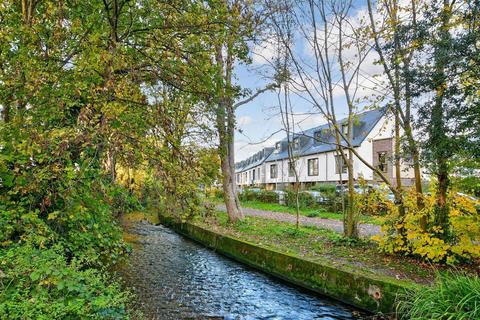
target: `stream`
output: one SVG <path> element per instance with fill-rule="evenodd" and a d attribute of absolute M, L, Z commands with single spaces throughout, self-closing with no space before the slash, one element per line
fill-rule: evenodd
<path fill-rule="evenodd" d="M 133 250 L 128 259 L 118 266 L 117 271 L 125 283 L 136 295 L 135 308 L 141 310 L 146 319 L 282 319 L 359 319 L 360 313 L 354 309 L 316 294 L 295 287 L 222 256 L 160 225 L 156 226 L 145 222 L 138 222 L 128 227 L 129 237 L 133 245 Z"/>

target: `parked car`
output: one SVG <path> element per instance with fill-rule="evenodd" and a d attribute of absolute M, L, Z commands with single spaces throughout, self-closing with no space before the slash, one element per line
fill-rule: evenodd
<path fill-rule="evenodd" d="M 328 202 L 328 200 L 321 192 L 317 191 L 306 190 L 308 191 L 303 191 L 303 192 L 309 194 L 314 198 L 317 203 L 324 203 Z"/>
<path fill-rule="evenodd" d="M 285 205 L 286 193 L 285 191 L 281 190 L 273 190 L 273 192 L 277 194 L 278 198 L 278 203 L 282 205 Z"/>
<path fill-rule="evenodd" d="M 368 184 L 364 186 L 358 184 L 354 184 L 354 191 L 359 194 L 363 194 L 371 190 L 375 186 Z M 341 196 L 341 194 L 345 192 L 346 194 L 348 191 L 348 185 L 344 184 L 337 184 L 336 187 L 335 192 L 336 196 Z"/>

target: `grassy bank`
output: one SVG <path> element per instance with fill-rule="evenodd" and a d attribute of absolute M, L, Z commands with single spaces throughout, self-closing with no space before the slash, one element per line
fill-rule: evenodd
<path fill-rule="evenodd" d="M 297 229 L 292 224 L 255 217 L 246 217 L 244 221 L 233 225 L 228 223 L 226 214 L 222 212 L 216 212 L 215 216 L 204 219 L 197 218 L 194 223 L 204 228 L 223 234 L 279 251 L 317 262 L 326 263 L 332 266 L 340 266 L 368 276 L 373 275 L 402 280 L 407 280 L 423 284 L 431 283 L 438 272 L 443 272 L 448 267 L 435 266 L 410 258 L 379 253 L 377 246 L 374 242 L 366 240 L 359 242 L 354 242 L 344 239 L 336 232 L 316 227 L 304 226 Z"/>

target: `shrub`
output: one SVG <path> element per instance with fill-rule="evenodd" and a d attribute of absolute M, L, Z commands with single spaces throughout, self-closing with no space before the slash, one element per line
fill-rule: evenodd
<path fill-rule="evenodd" d="M 214 189 L 213 190 L 213 194 L 214 198 L 223 200 L 224 198 L 224 194 L 222 189 L 220 188 L 216 188 Z"/>
<path fill-rule="evenodd" d="M 143 210 L 142 205 L 138 199 L 138 197 L 134 196 L 132 192 L 121 185 L 117 185 L 109 184 L 108 189 L 105 193 L 109 196 L 107 200 L 110 205 L 112 212 L 116 215 L 133 211 Z"/>
<path fill-rule="evenodd" d="M 325 208 L 326 211 L 336 213 L 342 213 L 343 206 L 343 202 L 342 197 L 338 197 L 334 195 L 326 204 L 321 205 L 321 207 Z M 349 198 L 345 197 L 345 204 L 347 207 L 348 203 L 348 199 Z"/>
<path fill-rule="evenodd" d="M 117 260 L 127 249 L 122 239 L 122 233 L 113 212 L 123 212 L 137 206 L 138 201 L 131 198 L 129 192 L 119 186 L 111 187 L 111 178 L 102 172 L 100 162 L 94 155 L 96 150 L 77 138 L 77 130 L 63 129 L 54 129 L 44 132 L 36 131 L 36 127 L 16 132 L 0 126 L 0 143 L 3 147 L 0 159 L 0 280 L 0 319 L 37 319 L 122 318 L 127 316 L 125 309 L 128 294 L 122 292 L 119 286 L 111 282 L 103 270 Z M 81 144 L 82 152 L 77 151 Z"/>
<path fill-rule="evenodd" d="M 388 253 L 397 253 L 418 256 L 425 260 L 435 262 L 445 262 L 449 264 L 454 264 L 460 261 L 471 261 L 480 258 L 480 215 L 476 209 L 474 201 L 468 198 L 456 196 L 450 192 L 448 199 L 450 228 L 446 241 L 438 236 L 446 231 L 434 225 L 434 215 L 435 193 L 424 198 L 424 209 L 417 208 L 416 192 L 412 189 L 404 195 L 404 202 L 406 210 L 406 215 L 403 219 L 399 216 L 397 206 L 391 206 L 387 215 L 383 219 L 383 235 L 373 237 L 379 244 L 381 250 Z M 420 226 L 420 221 L 424 216 L 428 222 L 425 231 Z M 406 230 L 404 238 L 399 234 L 398 230 L 402 228 Z"/>
<path fill-rule="evenodd" d="M 355 203 L 360 213 L 364 215 L 377 216 L 383 216 L 387 214 L 392 209 L 393 203 L 387 199 L 386 191 L 376 189 L 372 189 L 364 193 L 355 195 Z"/>
<path fill-rule="evenodd" d="M 308 212 L 307 217 L 317 217 L 321 216 L 322 213 L 326 213 L 328 211 L 325 208 L 321 207 L 316 211 Z"/>
<path fill-rule="evenodd" d="M 0 295 L 0 318 L 5 319 L 98 319 L 113 319 L 128 318 L 126 305 L 131 296 L 128 292 L 123 292 L 119 284 L 114 282 L 96 269 L 82 267 L 83 262 L 75 258 L 68 263 L 63 253 L 63 249 L 59 244 L 49 249 L 37 249 L 29 245 L 13 247 L 4 251 L 0 251 L 0 287 L 3 291 Z"/>
<path fill-rule="evenodd" d="M 302 208 L 312 208 L 316 206 L 317 204 L 314 197 L 313 196 L 309 194 L 304 192 L 300 192 L 299 195 L 299 207 Z M 288 189 L 286 192 L 285 198 L 285 202 L 287 206 L 292 208 L 296 208 L 296 195 L 295 191 Z"/>
<path fill-rule="evenodd" d="M 249 189 L 245 189 L 240 193 L 239 194 L 239 199 L 242 201 L 252 201 L 257 200 L 258 193 L 256 192 L 254 192 Z"/>
<path fill-rule="evenodd" d="M 408 291 L 404 295 L 400 296 L 397 311 L 401 319 L 409 319 L 413 320 L 428 319 L 436 320 L 447 319 L 455 320 L 458 319 L 480 319 L 480 278 L 477 276 L 469 276 L 461 274 L 438 275 L 437 281 L 433 286 L 417 288 Z"/>
<path fill-rule="evenodd" d="M 266 203 L 278 203 L 279 199 L 278 194 L 272 191 L 268 191 L 264 190 L 259 193 L 258 192 L 257 199 L 260 201 Z"/>
<path fill-rule="evenodd" d="M 336 187 L 335 184 L 323 183 L 318 183 L 316 184 L 310 188 L 311 190 L 318 191 L 325 195 L 332 194 L 332 193 L 335 194 Z"/>
<path fill-rule="evenodd" d="M 456 188 L 460 191 L 467 194 L 472 194 L 478 197 L 480 197 L 480 177 L 473 175 L 466 177 L 454 177 L 452 180 L 453 187 Z"/>

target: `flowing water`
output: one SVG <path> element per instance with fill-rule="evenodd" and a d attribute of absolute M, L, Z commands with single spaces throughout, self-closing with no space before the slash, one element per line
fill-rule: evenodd
<path fill-rule="evenodd" d="M 295 319 L 356 319 L 357 312 L 350 308 L 327 299 L 289 285 L 222 256 L 185 238 L 166 228 L 145 223 L 135 223 L 129 229 L 130 239 L 134 239 L 134 249 L 131 255 L 117 270 L 129 287 L 135 292 L 137 297 L 136 308 L 141 309 L 146 319 Z"/>

